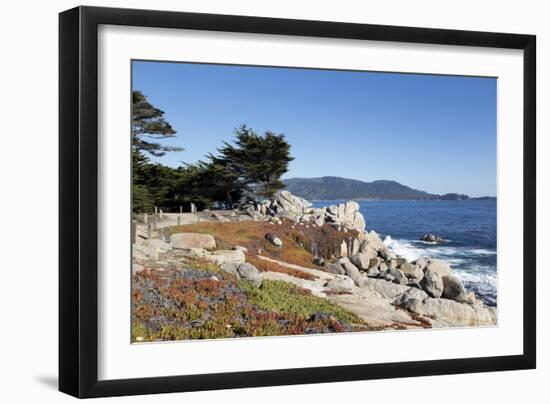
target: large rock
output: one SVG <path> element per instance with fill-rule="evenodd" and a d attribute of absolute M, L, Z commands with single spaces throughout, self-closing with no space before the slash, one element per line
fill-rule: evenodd
<path fill-rule="evenodd" d="M 227 273 L 228 273 L 235 276 L 235 277 L 239 278 L 240 276 L 237 270 L 237 269 L 240 264 L 237 263 L 227 262 L 220 265 L 220 269 Z"/>
<path fill-rule="evenodd" d="M 354 201 L 349 201 L 344 204 L 344 216 L 348 216 L 353 214 L 358 211 L 360 207 L 358 203 Z"/>
<path fill-rule="evenodd" d="M 424 291 L 434 298 L 438 298 L 442 295 L 444 287 L 442 277 L 436 272 L 430 270 L 426 270 L 423 277 L 420 282 L 420 285 Z"/>
<path fill-rule="evenodd" d="M 405 292 L 411 288 L 409 286 L 401 285 L 383 280 L 384 279 L 367 278 L 364 282 L 363 289 L 367 289 L 377 293 L 387 299 L 393 300 L 399 295 Z"/>
<path fill-rule="evenodd" d="M 417 283 L 421 281 L 421 280 L 424 276 L 424 272 L 418 267 L 417 266 L 410 263 L 405 263 L 400 266 L 400 269 L 410 281 Z"/>
<path fill-rule="evenodd" d="M 359 212 L 355 212 L 351 218 L 348 222 L 351 228 L 353 228 L 359 231 L 364 231 L 366 226 L 366 222 L 363 215 Z"/>
<path fill-rule="evenodd" d="M 221 270 L 237 277 L 238 278 L 245 279 L 253 284 L 259 288 L 262 284 L 262 273 L 253 265 L 247 262 L 242 263 L 232 262 L 225 262 L 219 266 Z"/>
<path fill-rule="evenodd" d="M 403 293 L 397 296 L 393 302 L 393 304 L 406 310 L 416 313 L 422 312 L 422 307 L 424 300 L 429 297 L 425 292 L 419 289 L 415 288 L 411 288 Z"/>
<path fill-rule="evenodd" d="M 374 250 L 378 252 L 379 251 L 387 251 L 387 247 L 383 243 L 378 234 L 373 230 L 369 232 L 360 233 L 360 237 L 362 238 L 362 242 L 360 248 L 360 252 L 366 252 L 369 248 Z"/>
<path fill-rule="evenodd" d="M 427 267 L 428 263 L 429 262 L 425 259 L 423 258 L 419 258 L 411 263 L 417 266 L 422 270 Z"/>
<path fill-rule="evenodd" d="M 358 253 L 350 257 L 350 261 L 357 267 L 361 270 L 365 271 L 369 269 L 371 266 L 370 264 L 372 259 L 376 258 L 376 254 L 375 250 L 370 252 Z"/>
<path fill-rule="evenodd" d="M 282 247 L 283 245 L 283 243 L 281 239 L 273 234 L 274 233 L 268 233 L 265 235 L 265 239 L 269 241 L 272 244 L 278 247 Z"/>
<path fill-rule="evenodd" d="M 133 245 L 133 257 L 137 259 L 153 259 L 158 260 L 160 254 L 172 250 L 173 247 L 171 243 L 167 243 L 163 240 L 159 239 L 147 239 Z"/>
<path fill-rule="evenodd" d="M 472 305 L 460 303 L 453 300 L 428 298 L 423 303 L 419 314 L 429 316 L 438 320 L 446 326 L 490 326 L 497 324 L 496 309 L 483 306 Z"/>
<path fill-rule="evenodd" d="M 241 263 L 236 270 L 240 276 L 240 277 L 249 281 L 255 285 L 255 286 L 260 287 L 262 283 L 262 275 L 260 271 L 250 263 Z"/>
<path fill-rule="evenodd" d="M 357 286 L 362 286 L 364 279 L 359 270 L 356 266 L 352 264 L 350 260 L 346 257 L 341 257 L 343 258 L 338 259 L 336 263 L 342 267 L 346 275 L 350 277 L 354 281 Z"/>
<path fill-rule="evenodd" d="M 242 251 L 238 250 L 218 250 L 204 256 L 204 258 L 208 260 L 216 263 L 219 265 L 226 263 L 235 263 L 240 264 L 245 262 L 245 255 Z"/>
<path fill-rule="evenodd" d="M 208 234 L 190 233 L 176 233 L 171 235 L 171 243 L 174 249 L 189 249 L 193 248 L 212 249 L 216 248 L 216 242 L 213 236 Z"/>
<path fill-rule="evenodd" d="M 389 281 L 391 279 L 392 282 L 402 285 L 407 285 L 409 282 L 407 278 L 404 273 L 400 270 L 395 268 L 395 269 L 389 268 L 386 272 L 386 277 Z"/>
<path fill-rule="evenodd" d="M 343 268 L 340 265 L 331 263 L 325 263 L 324 267 L 323 267 L 325 271 L 334 274 L 341 275 L 345 274 L 345 272 Z"/>
<path fill-rule="evenodd" d="M 336 293 L 351 293 L 354 287 L 354 281 L 350 278 L 346 276 L 337 276 L 327 282 L 326 287 Z"/>
<path fill-rule="evenodd" d="M 332 205 L 325 208 L 326 215 L 325 219 L 337 224 L 340 224 L 346 228 L 357 230 L 361 232 L 365 231 L 365 220 L 363 216 L 359 211 L 359 204 L 354 201 L 350 201 L 337 205 Z"/>
<path fill-rule="evenodd" d="M 449 276 L 453 274 L 451 267 L 447 264 L 443 262 L 436 260 L 430 260 L 430 261 L 426 267 L 424 269 L 424 273 L 428 270 L 438 273 L 441 277 L 445 276 Z"/>
<path fill-rule="evenodd" d="M 294 195 L 288 191 L 285 190 L 276 192 L 273 196 L 271 206 L 275 208 L 277 212 L 285 211 L 291 213 L 306 213 L 312 205 L 309 201 Z"/>
<path fill-rule="evenodd" d="M 245 262 L 245 254 L 240 250 L 218 250 L 211 252 L 201 248 L 191 248 L 189 249 L 176 250 L 179 256 L 187 257 L 209 261 L 217 264 L 221 266 L 221 265 L 229 263 L 230 264 L 240 264 Z"/>
<path fill-rule="evenodd" d="M 448 299 L 454 300 L 461 303 L 470 303 L 471 299 L 468 295 L 461 281 L 457 277 L 453 276 L 443 276 L 443 290 L 442 297 Z"/>

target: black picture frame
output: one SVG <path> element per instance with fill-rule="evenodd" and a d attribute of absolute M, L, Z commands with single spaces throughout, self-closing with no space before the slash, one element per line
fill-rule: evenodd
<path fill-rule="evenodd" d="M 59 390 L 79 398 L 299 384 L 510 370 L 536 368 L 536 96 L 536 37 L 532 35 L 463 31 L 302 20 L 110 8 L 78 7 L 59 14 L 59 210 Z M 98 28 L 101 24 L 283 35 L 434 44 L 518 49 L 523 50 L 524 69 L 523 112 L 524 125 L 523 188 L 524 249 L 523 286 L 523 351 L 522 355 L 358 365 L 271 370 L 98 381 L 98 136 Z"/>

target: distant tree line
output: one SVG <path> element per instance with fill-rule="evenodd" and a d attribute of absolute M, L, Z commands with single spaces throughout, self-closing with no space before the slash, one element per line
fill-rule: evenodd
<path fill-rule="evenodd" d="M 187 205 L 192 202 L 200 209 L 208 208 L 217 203 L 231 209 L 245 194 L 260 197 L 267 197 L 284 187 L 280 177 L 288 170 L 288 163 L 294 159 L 290 154 L 290 145 L 283 134 L 278 134 L 268 131 L 261 136 L 245 125 L 235 129 L 233 142 L 224 142 L 215 155 L 211 153 L 202 160 L 194 164 L 184 164 L 176 169 L 150 161 L 149 156 L 163 156 L 168 152 L 181 151 L 181 148 L 162 145 L 159 140 L 176 136 L 176 132 L 164 118 L 164 112 L 150 104 L 140 91 L 135 91 L 131 94 L 133 99 L 132 118 L 132 147 L 133 169 L 132 174 L 133 212 L 151 212 L 155 205 L 168 210 L 177 210 L 182 205 Z"/>

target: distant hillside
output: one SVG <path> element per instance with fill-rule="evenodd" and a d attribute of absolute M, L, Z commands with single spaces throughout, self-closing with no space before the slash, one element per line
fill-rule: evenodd
<path fill-rule="evenodd" d="M 370 182 L 366 182 L 338 177 L 322 177 L 318 178 L 293 178 L 284 180 L 287 190 L 296 195 L 309 200 L 361 199 L 378 199 L 411 200 L 441 199 L 446 200 L 466 200 L 470 199 L 467 195 L 452 193 L 443 195 L 431 194 L 425 191 L 417 190 L 394 181 L 382 180 Z M 473 198 L 471 199 L 493 199 L 489 197 Z"/>

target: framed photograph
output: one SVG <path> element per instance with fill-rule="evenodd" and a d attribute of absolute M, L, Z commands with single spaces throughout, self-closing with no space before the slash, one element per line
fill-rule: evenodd
<path fill-rule="evenodd" d="M 480 372 L 536 368 L 535 111 L 536 36 L 526 35 L 158 11 L 80 7 L 60 13 L 60 259 L 59 390 L 79 398 Z"/>

